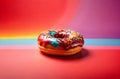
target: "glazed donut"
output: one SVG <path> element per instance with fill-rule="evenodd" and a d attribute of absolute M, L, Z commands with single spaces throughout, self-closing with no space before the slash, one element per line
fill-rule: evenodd
<path fill-rule="evenodd" d="M 47 54 L 58 55 L 72 55 L 77 53 L 80 52 L 84 44 L 84 39 L 82 35 L 81 35 L 77 32 L 70 30 L 48 30 L 50 31 L 43 32 L 39 35 L 38 40 L 38 44 L 40 51 L 41 51 Z"/>

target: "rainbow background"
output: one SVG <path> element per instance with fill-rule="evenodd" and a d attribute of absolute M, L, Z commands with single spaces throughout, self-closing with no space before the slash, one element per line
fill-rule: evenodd
<path fill-rule="evenodd" d="M 0 0 L 0 77 L 1 79 L 5 78 L 7 79 L 14 78 L 12 79 L 21 78 L 28 78 L 55 79 L 90 79 L 88 78 L 97 79 L 99 78 L 104 79 L 119 79 L 120 77 L 120 66 L 119 62 L 120 58 L 120 5 L 120 0 Z M 74 30 L 79 32 L 83 35 L 85 39 L 85 43 L 83 53 L 87 53 L 87 55 L 77 55 L 69 57 L 60 57 L 48 56 L 41 54 L 37 46 L 37 38 L 41 31 L 47 30 L 49 29 L 69 29 Z"/>

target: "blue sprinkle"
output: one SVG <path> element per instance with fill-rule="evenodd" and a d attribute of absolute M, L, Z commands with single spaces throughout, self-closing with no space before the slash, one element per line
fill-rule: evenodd
<path fill-rule="evenodd" d="M 49 31 L 48 34 L 52 36 L 53 38 L 56 33 L 56 31 Z"/>
<path fill-rule="evenodd" d="M 55 47 L 53 48 L 57 48 L 60 44 L 57 40 L 58 39 L 52 39 L 52 41 L 51 39 L 49 43 L 53 46 Z"/>

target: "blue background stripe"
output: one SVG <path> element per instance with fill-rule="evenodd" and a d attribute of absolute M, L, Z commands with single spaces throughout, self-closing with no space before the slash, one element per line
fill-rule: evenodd
<path fill-rule="evenodd" d="M 85 39 L 85 45 L 88 46 L 120 46 L 120 39 Z M 0 45 L 37 45 L 37 39 L 0 39 Z"/>

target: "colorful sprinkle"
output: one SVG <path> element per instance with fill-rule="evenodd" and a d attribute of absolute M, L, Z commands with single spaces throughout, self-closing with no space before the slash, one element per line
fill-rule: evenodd
<path fill-rule="evenodd" d="M 41 33 L 38 39 L 41 43 L 41 45 L 45 46 L 49 43 L 50 44 L 55 48 L 57 48 L 59 46 L 63 46 L 64 49 L 68 49 L 75 46 L 80 45 L 80 46 L 84 44 L 84 40 L 82 36 L 83 35 L 81 35 L 77 32 L 69 30 L 56 30 L 58 31 L 54 30 L 49 30 L 48 33 Z"/>

